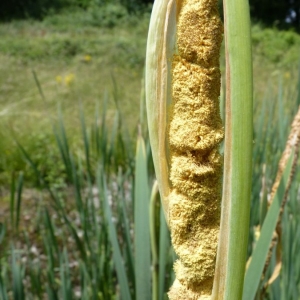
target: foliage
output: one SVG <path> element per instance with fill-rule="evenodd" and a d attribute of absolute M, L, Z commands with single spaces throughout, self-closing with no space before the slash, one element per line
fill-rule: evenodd
<path fill-rule="evenodd" d="M 282 66 L 290 64 L 298 60 L 299 58 L 299 54 L 300 36 L 292 31 L 281 31 L 277 29 L 262 28 L 260 25 L 256 25 L 252 27 L 252 35 L 253 49 L 255 50 L 255 54 L 266 58 L 273 63 L 278 64 Z"/>
<path fill-rule="evenodd" d="M 51 123 L 57 117 L 57 105 L 61 106 L 67 128 L 73 128 L 73 134 L 70 141 L 72 145 L 79 144 L 79 126 L 77 108 L 79 98 L 84 102 L 86 118 L 89 125 L 94 118 L 94 108 L 97 101 L 101 111 L 103 97 L 117 97 L 122 105 L 123 124 L 126 124 L 130 136 L 136 133 L 136 128 L 139 111 L 141 76 L 143 72 L 144 56 L 149 15 L 146 13 L 143 17 L 131 16 L 118 19 L 113 27 L 102 27 L 101 20 L 93 18 L 92 14 L 98 12 L 89 10 L 83 11 L 72 11 L 61 14 L 48 16 L 42 21 L 17 21 L 0 25 L 0 83 L 0 94 L 4 95 L 0 104 L 0 122 L 2 129 L 0 135 L 0 149 L 5 155 L 0 156 L 0 182 L 7 185 L 11 177 L 11 172 L 24 170 L 25 165 L 14 143 L 13 134 L 23 144 L 29 146 L 32 156 L 36 154 L 35 140 L 47 139 L 52 134 Z M 279 72 L 283 72 L 282 83 L 287 86 L 286 92 L 293 94 L 297 76 L 297 64 L 300 44 L 299 36 L 294 32 L 263 28 L 259 25 L 254 25 L 252 35 L 254 58 L 255 89 L 257 97 L 263 99 L 266 89 L 266 83 Z M 106 101 L 108 122 L 113 124 L 115 101 Z M 32 70 L 34 69 L 46 99 L 42 100 L 33 75 Z M 46 148 L 54 158 L 54 138 L 49 138 Z M 50 158 L 40 158 L 36 160 L 47 161 L 51 167 Z M 26 172 L 27 180 L 34 181 L 30 174 Z M 38 156 L 46 156 L 48 152 L 44 151 Z M 274 82 L 271 89 L 277 88 Z"/>
<path fill-rule="evenodd" d="M 64 189 L 48 183 L 37 164 L 31 158 L 32 148 L 20 147 L 42 185 L 49 192 L 43 192 L 29 198 L 37 198 L 36 205 L 29 204 L 25 193 L 21 199 L 22 177 L 16 178 L 12 193 L 16 195 L 11 206 L 10 214 L 19 230 L 9 224 L 8 220 L 1 225 L 1 249 L 0 292 L 4 300 L 13 293 L 25 293 L 27 297 L 46 295 L 63 299 L 91 299 L 96 296 L 102 299 L 114 299 L 120 292 L 117 282 L 121 283 L 120 272 L 115 272 L 120 254 L 125 264 L 124 284 L 128 284 L 131 296 L 135 294 L 134 259 L 132 243 L 134 225 L 133 214 L 133 188 L 136 182 L 134 171 L 134 154 L 129 144 L 123 148 L 125 152 L 120 152 L 116 145 L 131 143 L 127 141 L 121 127 L 117 125 L 111 130 L 107 123 L 98 118 L 88 130 L 81 111 L 82 147 L 75 150 L 68 141 L 69 139 L 62 122 L 58 120 L 55 138 L 57 142 L 57 162 L 63 165 L 70 185 Z M 278 93 L 282 86 L 276 91 L 270 88 L 266 92 L 268 96 L 264 101 L 256 100 L 255 120 L 254 168 L 249 249 L 249 256 L 255 244 L 257 227 L 263 222 L 260 216 L 262 183 L 266 182 L 265 190 L 268 194 L 273 182 L 279 158 L 284 146 L 291 118 L 299 103 L 295 97 L 291 103 L 290 98 Z M 298 255 L 299 247 L 299 167 L 290 192 L 289 200 L 282 221 L 283 231 L 283 267 L 280 277 L 267 290 L 269 299 L 289 299 L 300 293 L 300 280 L 297 272 L 299 263 Z M 165 293 L 172 281 L 169 274 L 172 262 L 172 253 L 166 240 L 165 225 L 156 225 L 156 242 L 160 241 L 157 246 L 160 255 L 167 251 L 167 261 L 159 256 L 159 277 Z M 112 252 L 116 247 L 116 236 L 121 250 L 112 261 Z M 271 276 L 275 263 L 275 256 L 267 273 L 266 280 Z M 163 212 L 157 209 L 155 220 L 162 224 L 163 220 L 158 217 Z M 13 276 L 16 287 L 10 286 L 9 276 Z M 280 106 L 286 111 L 284 118 L 279 113 Z M 273 100 L 278 97 L 277 108 L 273 108 Z M 108 213 L 112 215 L 113 222 L 108 222 Z M 148 160 L 149 152 L 145 152 L 144 161 Z M 266 173 L 262 172 L 263 165 L 267 165 Z M 148 170 L 150 179 L 154 174 Z M 107 120 L 104 112 L 102 120 Z M 161 291 L 159 299 L 164 299 Z M 111 230 L 115 231 L 117 235 L 112 235 Z M 282 131 L 282 140 L 276 137 L 280 136 Z M 9 247 L 13 242 L 14 248 Z"/>
<path fill-rule="evenodd" d="M 81 9 L 86 10 L 99 10 L 101 14 L 97 17 L 105 16 L 105 19 L 109 19 L 110 17 L 114 17 L 120 14 L 130 14 L 139 13 L 148 10 L 147 3 L 152 2 L 148 0 L 53 0 L 15 0 L 11 1 L 5 0 L 0 3 L 0 20 L 5 21 L 9 21 L 15 19 L 33 18 L 34 19 L 42 19 L 48 16 L 63 10 Z"/>
<path fill-rule="evenodd" d="M 267 228 L 263 229 L 265 232 L 260 232 L 265 220 L 267 204 L 268 200 L 278 167 L 278 161 L 283 152 L 290 129 L 291 122 L 300 104 L 299 100 L 300 92 L 299 86 L 297 86 L 293 93 L 293 97 L 286 91 L 290 88 L 287 84 L 283 86 L 282 74 L 277 73 L 275 78 L 270 78 L 269 83 L 265 88 L 265 98 L 261 101 L 256 102 L 254 125 L 255 129 L 254 134 L 255 141 L 254 150 L 254 168 L 251 207 L 250 230 L 248 249 L 248 256 L 253 255 L 256 246 L 263 241 L 258 242 L 260 235 L 266 232 Z M 298 247 L 297 232 L 300 226 L 294 224 L 298 218 L 298 212 L 292 212 L 290 207 L 296 207 L 299 200 L 299 194 L 294 192 L 299 190 L 299 157 L 298 159 L 298 166 L 295 172 L 295 176 L 288 194 L 288 200 L 281 225 L 284 232 L 288 232 L 295 238 L 293 242 L 286 236 L 282 235 L 282 239 L 272 253 L 271 262 L 266 271 L 266 276 L 260 281 L 255 300 L 265 296 L 267 299 L 291 299 L 299 297 L 300 287 L 300 281 L 298 276 L 290 286 L 285 279 L 290 278 L 294 268 L 289 261 L 291 257 L 296 257 L 296 248 Z M 278 251 L 283 247 L 282 256 L 279 260 L 284 264 L 289 263 L 283 267 L 279 277 L 265 291 L 264 286 L 271 277 L 278 263 Z M 285 187 L 280 186 L 277 194 L 278 201 L 282 201 Z M 257 278 L 257 268 L 254 267 L 255 278 Z M 256 257 L 260 257 L 263 253 L 256 253 Z M 294 259 L 294 262 L 298 267 L 299 261 Z M 289 217 L 291 222 L 287 221 Z"/>
<path fill-rule="evenodd" d="M 95 105 L 97 105 L 102 115 L 105 106 L 108 125 L 112 127 L 117 117 L 114 112 L 117 97 L 122 106 L 122 126 L 127 126 L 129 138 L 135 134 L 139 111 L 140 92 L 141 82 L 141 76 L 143 72 L 145 37 L 147 32 L 148 20 L 146 14 L 140 21 L 134 16 L 124 19 L 122 24 L 118 22 L 114 28 L 98 27 L 91 15 L 92 11 L 77 11 L 59 15 L 49 16 L 41 22 L 33 21 L 18 21 L 8 24 L 1 24 L 0 55 L 1 66 L 0 83 L 0 92 L 3 96 L 0 106 L 0 125 L 2 129 L 0 135 L 0 146 L 1 152 L 6 154 L 0 156 L 0 184 L 8 185 L 12 172 L 17 172 L 23 170 L 25 166 L 19 151 L 15 146 L 15 138 L 23 145 L 27 145 L 34 160 L 43 164 L 47 162 L 43 168 L 55 177 L 60 172 L 61 168 L 52 163 L 57 153 L 52 131 L 53 122 L 57 119 L 57 107 L 60 107 L 65 119 L 65 126 L 72 129 L 71 145 L 80 144 L 80 125 L 77 108 L 79 99 L 83 101 L 88 125 L 95 119 Z M 26 172 L 26 178 L 34 184 L 35 182 L 31 172 Z M 52 166 L 57 171 L 50 171 L 48 166 Z M 36 78 L 40 85 L 41 93 L 36 83 Z"/>
<path fill-rule="evenodd" d="M 66 173 L 65 167 L 60 159 L 60 154 L 57 148 L 53 146 L 54 142 L 53 137 L 46 133 L 44 134 L 41 133 L 32 137 L 28 144 L 30 148 L 26 150 L 32 155 L 33 162 L 39 170 L 40 174 L 45 182 L 50 185 L 58 188 L 65 187 L 67 182 Z M 35 177 L 32 168 L 27 168 L 26 177 L 29 181 Z"/>
<path fill-rule="evenodd" d="M 144 143 L 141 136 L 137 151 L 137 172 L 142 174 L 143 188 L 139 182 L 140 176 L 133 171 L 134 154 L 130 146 L 126 148 L 123 131 L 116 122 L 116 128 L 109 130 L 106 123 L 96 119 L 91 131 L 87 129 L 83 116 L 81 113 L 82 138 L 83 142 L 81 151 L 84 155 L 76 155 L 70 147 L 65 129 L 61 118 L 58 124 L 55 134 L 59 156 L 70 184 L 69 188 L 49 184 L 38 166 L 32 159 L 26 148 L 19 145 L 21 151 L 27 160 L 45 191 L 40 194 L 38 207 L 30 207 L 30 212 L 26 211 L 25 204 L 21 204 L 21 187 L 18 180 L 12 182 L 12 201 L 10 213 L 12 222 L 5 225 L 7 229 L 1 246 L 0 291 L 5 299 L 12 294 L 23 299 L 33 297 L 56 299 L 115 299 L 121 295 L 123 299 L 133 299 L 135 294 L 140 298 L 140 285 L 135 285 L 140 279 L 135 276 L 146 275 L 150 280 L 150 240 L 148 239 L 149 262 L 145 269 L 134 264 L 136 252 L 140 252 L 140 258 L 144 255 L 144 238 L 150 234 L 148 224 L 143 222 L 149 217 L 148 211 L 137 210 L 137 215 L 141 220 L 135 219 L 135 228 L 133 221 L 133 205 L 141 200 L 149 204 L 149 193 L 144 193 L 145 185 L 149 187 L 147 164 L 148 158 L 144 145 L 141 153 L 140 146 Z M 166 259 L 164 251 L 159 257 L 164 256 L 164 265 L 160 266 L 163 285 L 163 290 L 167 290 L 172 259 L 170 255 Z M 124 165 L 120 163 L 120 150 L 117 144 L 124 144 L 126 149 Z M 34 217 L 29 226 L 24 219 L 20 220 L 20 211 Z M 165 233 L 158 231 L 155 238 L 158 242 Z M 137 238 L 137 232 L 143 225 L 147 225 Z M 138 242 L 135 252 L 132 246 L 133 240 Z M 145 286 L 150 296 L 150 281 Z M 153 217 L 159 220 L 160 210 Z M 10 273 L 9 261 L 12 258 L 12 268 Z M 10 275 L 13 279 L 13 286 L 8 280 Z M 133 188 L 140 190 L 134 193 Z M 13 247 L 9 248 L 10 243 Z"/>
<path fill-rule="evenodd" d="M 108 4 L 112 7 L 121 5 L 126 11 L 126 13 L 135 14 L 149 9 L 150 5 L 155 1 L 151 0 L 11 0 L 13 1 L 3 0 L 0 4 L 0 20 L 5 21 L 14 19 L 33 18 L 43 19 L 44 17 L 65 9 L 71 9 L 78 8 L 86 10 L 89 9 L 99 9 L 103 11 L 107 10 L 106 5 Z M 291 1 L 279 0 L 275 1 L 267 0 L 250 0 L 251 16 L 256 22 L 260 22 L 267 26 L 274 26 L 283 29 L 293 28 L 298 31 L 300 30 L 300 7 L 298 1 Z M 219 1 L 220 7 L 222 12 L 222 2 Z"/>
<path fill-rule="evenodd" d="M 134 16 L 119 20 L 113 28 L 92 25 L 91 10 L 75 11 L 65 14 L 48 16 L 42 22 L 20 21 L 1 25 L 0 56 L 1 65 L 0 90 L 3 96 L 1 104 L 0 165 L 1 169 L 0 234 L 0 298 L 5 300 L 13 297 L 13 293 L 25 293 L 26 297 L 41 299 L 44 295 L 51 299 L 116 299 L 120 294 L 119 279 L 116 270 L 116 259 L 112 259 L 112 237 L 104 207 L 105 203 L 109 203 L 117 236 L 131 295 L 135 293 L 133 259 L 133 200 L 135 177 L 134 141 L 139 109 L 139 99 L 143 104 L 143 94 L 140 90 L 144 48 L 148 21 L 147 16 L 139 22 Z M 298 63 L 299 36 L 292 32 L 273 31 L 257 25 L 253 27 L 255 85 L 253 187 L 248 252 L 250 257 L 257 239 L 258 226 L 262 224 L 263 207 L 275 177 L 279 158 L 283 150 L 292 117 L 300 103 L 300 94 L 298 80 Z M 280 276 L 267 290 L 267 299 L 298 299 L 300 294 L 299 259 L 300 236 L 299 193 L 300 171 L 298 167 L 283 218 L 282 269 Z M 159 257 L 159 299 L 164 299 L 164 294 L 173 280 L 171 272 L 173 257 L 163 216 L 158 205 L 156 216 L 156 238 Z M 149 189 L 153 178 L 153 169 L 145 127 L 142 123 L 143 132 L 146 142 L 146 158 L 148 163 Z M 65 39 L 78 46 L 75 54 L 63 50 Z M 275 251 L 265 281 L 270 277 L 276 264 Z M 43 101 L 31 70 L 35 69 L 44 97 Z M 64 116 L 64 127 L 57 115 L 58 102 Z M 44 189 L 34 190 L 25 188 L 39 183 Z M 13 173 L 13 182 L 11 196 L 7 189 Z M 64 80 L 71 74 L 75 75 L 68 86 Z M 84 107 L 78 112 L 78 99 L 84 101 Z M 43 53 L 47 48 L 51 55 Z M 31 53 L 40 52 L 40 57 Z M 260 282 L 259 293 L 264 282 Z M 15 145 L 17 140 L 22 148 Z M 56 129 L 53 136 L 53 123 Z M 57 46 L 59 51 L 52 50 Z"/>
<path fill-rule="evenodd" d="M 70 5 L 72 0 L 42 0 L 35 1 L 31 0 L 19 1 L 21 0 L 14 0 L 12 1 L 2 1 L 0 5 L 0 19 L 8 20 L 14 18 L 21 18 L 28 17 L 39 18 L 43 16 L 48 13 L 50 9 L 55 9 L 57 10 L 61 8 L 66 5 Z"/>
<path fill-rule="evenodd" d="M 254 20 L 262 22 L 267 25 L 273 25 L 277 26 L 281 28 L 288 28 L 292 26 L 297 30 L 300 30 L 300 9 L 299 2 L 295 1 L 291 1 L 279 0 L 275 1 L 265 0 L 250 0 L 251 15 Z M 292 14 L 292 10 L 293 11 L 295 15 Z"/>

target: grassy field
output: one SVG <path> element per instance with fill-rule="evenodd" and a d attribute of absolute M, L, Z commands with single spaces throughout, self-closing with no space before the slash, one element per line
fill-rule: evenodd
<path fill-rule="evenodd" d="M 78 114 L 79 103 L 82 103 L 88 125 L 94 117 L 97 106 L 100 112 L 104 96 L 108 99 L 107 117 L 111 121 L 115 113 L 117 101 L 124 119 L 124 124 L 132 137 L 135 136 L 139 114 L 140 100 L 142 96 L 142 83 L 149 13 L 139 16 L 128 16 L 122 7 L 111 5 L 104 9 L 96 9 L 84 11 L 72 11 L 46 17 L 43 21 L 26 20 L 0 24 L 0 96 L 1 152 L 6 154 L 0 159 L 0 182 L 7 184 L 11 171 L 23 169 L 24 165 L 13 143 L 12 136 L 16 137 L 21 143 L 30 147 L 30 152 L 34 153 L 39 144 L 49 142 L 52 131 L 51 124 L 57 120 L 59 106 L 62 111 L 67 129 L 72 127 L 72 137 L 76 139 L 76 132 L 79 127 Z M 255 96 L 257 106 L 264 96 L 267 83 L 275 89 L 281 80 L 285 88 L 283 93 L 292 93 L 296 86 L 298 70 L 300 37 L 292 32 L 279 32 L 275 29 L 263 29 L 258 25 L 254 25 L 253 30 Z"/>
<path fill-rule="evenodd" d="M 107 97 L 107 118 L 112 120 L 115 113 L 117 101 L 125 118 L 126 125 L 133 136 L 139 116 L 139 105 L 141 94 L 146 40 L 149 15 L 129 18 L 121 8 L 113 6 L 106 18 L 101 18 L 100 11 L 78 11 L 47 17 L 43 22 L 31 21 L 19 21 L 0 25 L 0 58 L 1 72 L 0 78 L 1 152 L 7 155 L 1 157 L 1 172 L 0 181 L 5 182 L 8 178 L 4 173 L 8 170 L 24 168 L 22 162 L 17 158 L 17 154 L 11 138 L 13 134 L 24 144 L 29 145 L 32 151 L 36 147 L 35 143 L 46 142 L 52 131 L 51 123 L 57 120 L 59 106 L 62 111 L 67 128 L 72 128 L 73 133 L 79 130 L 79 103 L 83 104 L 88 125 L 94 119 L 96 107 L 102 112 L 103 99 Z M 39 82 L 43 95 L 39 91 L 34 72 Z"/>
<path fill-rule="evenodd" d="M 143 108 L 144 99 L 143 80 L 145 52 L 149 13 L 137 16 L 129 16 L 121 6 L 110 5 L 103 9 L 67 11 L 58 15 L 50 15 L 42 21 L 26 20 L 0 24 L 0 183 L 1 187 L 0 217 L 6 220 L 0 223 L 0 259 L 0 298 L 9 299 L 13 296 L 20 300 L 26 291 L 29 299 L 40 299 L 47 294 L 50 299 L 115 299 L 126 289 L 126 284 L 118 286 L 116 282 L 122 272 L 126 272 L 130 296 L 135 296 L 132 254 L 133 198 L 137 198 L 135 188 L 145 174 L 136 174 L 135 148 L 139 122 L 146 142 L 146 152 L 140 163 L 146 168 L 150 189 L 153 176 Z M 300 64 L 300 36 L 293 32 L 282 32 L 274 29 L 266 29 L 257 24 L 253 26 L 254 104 L 254 164 L 249 256 L 255 243 L 255 234 L 261 223 L 261 205 L 267 200 L 261 196 L 269 192 L 275 177 L 279 158 L 285 146 L 290 124 L 300 102 L 299 76 Z M 299 170 L 291 192 L 291 198 L 284 216 L 284 265 L 281 277 L 268 290 L 269 299 L 297 299 L 300 294 L 300 278 L 297 271 L 292 268 L 294 264 L 300 267 L 300 260 L 295 258 L 299 249 L 300 233 L 298 208 Z M 164 269 L 160 275 L 160 300 L 172 280 L 171 264 L 173 257 L 165 233 L 162 219 L 156 229 L 158 238 L 162 238 L 166 252 L 162 258 Z M 117 235 L 120 241 L 126 270 L 114 269 L 118 265 L 116 257 L 111 258 Z M 93 282 L 93 277 L 108 279 L 99 287 Z M 266 277 L 271 275 L 276 262 L 274 256 Z M 13 276 L 15 289 L 11 288 L 7 273 Z M 112 212 L 117 233 L 112 234 L 114 226 L 109 221 Z M 32 187 L 20 196 L 23 185 Z M 48 192 L 41 192 L 36 186 L 44 187 Z M 222 54 L 221 63 L 224 73 L 224 58 Z M 289 288 L 284 290 L 281 283 Z M 263 191 L 262 181 L 266 184 Z M 67 136 L 62 125 L 63 120 Z"/>

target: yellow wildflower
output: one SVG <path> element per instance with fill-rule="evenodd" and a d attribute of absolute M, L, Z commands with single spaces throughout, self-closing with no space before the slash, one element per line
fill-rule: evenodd
<path fill-rule="evenodd" d="M 84 61 L 88 63 L 89 62 L 93 59 L 92 58 L 90 55 L 85 55 L 84 57 Z"/>
<path fill-rule="evenodd" d="M 73 82 L 75 77 L 73 73 L 69 73 L 71 74 L 66 75 L 64 79 L 64 82 L 66 86 L 70 86 Z"/>

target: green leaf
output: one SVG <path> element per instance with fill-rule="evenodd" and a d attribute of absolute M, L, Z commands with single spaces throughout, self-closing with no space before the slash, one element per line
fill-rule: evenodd
<path fill-rule="evenodd" d="M 242 296 L 249 228 L 251 187 L 252 182 L 253 136 L 253 94 L 251 30 L 251 26 L 248 0 L 226 0 L 224 4 L 226 63 L 226 115 L 224 151 L 224 170 L 222 204 L 221 223 L 212 299 L 240 300 Z"/>
<path fill-rule="evenodd" d="M 124 233 L 125 251 L 127 259 L 126 258 L 128 270 L 128 277 L 131 281 L 131 285 L 135 286 L 135 282 L 134 261 L 134 255 L 132 241 L 131 236 L 130 223 L 130 219 L 127 213 L 126 201 L 125 196 L 124 185 L 124 181 L 128 179 L 124 176 L 122 176 L 121 172 L 119 172 L 118 177 L 118 184 L 120 189 L 121 195 L 121 197 L 117 200 L 119 200 L 121 205 L 121 209 L 120 216 L 122 224 L 124 227 Z"/>
<path fill-rule="evenodd" d="M 109 235 L 112 246 L 113 252 L 113 260 L 115 264 L 118 280 L 120 286 L 120 290 L 122 298 L 122 300 L 131 300 L 130 290 L 123 260 L 121 253 L 120 247 L 118 241 L 116 229 L 113 222 L 112 216 L 112 212 L 108 202 L 108 193 L 106 185 L 106 181 L 105 176 L 101 174 L 102 170 L 99 165 L 97 175 L 97 181 L 99 190 L 102 191 L 102 196 L 104 200 L 104 208 L 106 220 L 108 227 Z"/>
<path fill-rule="evenodd" d="M 158 270 L 159 272 L 158 265 L 158 237 L 156 233 L 156 229 L 157 225 L 156 218 L 157 213 L 156 212 L 157 202 L 159 201 L 159 197 L 158 184 L 156 180 L 153 185 L 151 194 L 150 203 L 150 235 L 151 241 L 152 263 L 152 300 L 158 300 L 158 283 L 159 275 Z"/>
<path fill-rule="evenodd" d="M 0 246 L 1 244 L 4 239 L 6 231 L 6 227 L 5 224 L 0 222 Z"/>
<path fill-rule="evenodd" d="M 160 211 L 160 230 L 159 251 L 159 300 L 164 300 L 166 282 L 167 272 L 167 265 L 169 256 L 170 242 L 170 235 L 164 214 L 162 205 L 161 204 Z"/>
<path fill-rule="evenodd" d="M 85 156 L 86 160 L 86 164 L 89 177 L 92 178 L 91 164 L 90 161 L 90 146 L 88 136 L 88 134 L 85 121 L 84 114 L 82 106 L 80 106 L 80 117 L 82 133 L 84 144 Z"/>
<path fill-rule="evenodd" d="M 20 172 L 17 184 L 17 199 L 16 216 L 16 222 L 15 227 L 16 225 L 16 230 L 18 231 L 20 219 L 21 202 L 22 196 L 21 198 L 22 193 L 23 183 L 23 172 Z"/>
<path fill-rule="evenodd" d="M 73 298 L 72 292 L 71 281 L 69 265 L 68 257 L 66 248 L 64 249 L 60 256 L 60 271 L 61 289 L 62 299 L 67 300 L 72 300 Z"/>
<path fill-rule="evenodd" d="M 149 205 L 150 197 L 147 168 L 147 159 L 144 141 L 140 134 L 137 141 L 136 157 L 135 178 L 134 203 L 134 218 L 135 228 L 134 243 L 135 255 L 136 295 L 136 299 L 151 300 L 151 253 L 150 240 L 149 217 Z"/>
<path fill-rule="evenodd" d="M 13 287 L 13 291 L 14 299 L 25 299 L 24 286 L 23 282 L 24 278 L 24 270 L 20 264 L 19 259 L 20 261 L 20 257 L 17 253 L 16 255 L 16 251 L 13 247 L 11 251 L 12 253 L 12 273 Z"/>
<path fill-rule="evenodd" d="M 284 197 L 286 185 L 291 172 L 293 158 L 294 155 L 293 152 L 288 162 L 283 175 L 279 186 L 275 195 L 272 203 L 265 218 L 261 231 L 259 239 L 254 250 L 250 264 L 246 272 L 244 283 L 243 300 L 253 300 L 259 285 L 262 273 L 266 260 L 268 252 L 272 238 L 277 222 L 283 197 Z"/>
<path fill-rule="evenodd" d="M 15 181 L 14 174 L 12 174 L 12 179 L 10 193 L 10 220 L 12 225 L 14 226 L 14 217 L 15 201 Z"/>
<path fill-rule="evenodd" d="M 0 296 L 2 300 L 8 300 L 8 297 L 5 284 L 2 277 L 1 272 L 0 274 Z"/>

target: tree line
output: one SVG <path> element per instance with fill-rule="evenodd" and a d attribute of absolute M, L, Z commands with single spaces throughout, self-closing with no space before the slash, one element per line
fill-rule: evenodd
<path fill-rule="evenodd" d="M 63 8 L 72 7 L 78 7 L 85 9 L 93 5 L 104 5 L 108 3 L 118 3 L 125 6 L 129 14 L 133 13 L 137 13 L 147 7 L 154 1 L 152 0 L 0 0 L 0 20 L 4 21 L 19 18 L 42 18 L 50 12 L 56 12 Z M 300 0 L 249 0 L 252 20 L 259 22 L 268 26 L 275 26 L 279 28 L 293 28 L 298 31 L 300 31 Z M 222 1 L 219 0 L 220 6 L 222 6 Z"/>
<path fill-rule="evenodd" d="M 254 0 L 250 0 L 251 15 L 254 20 L 258 21 L 270 26 L 276 26 L 280 28 L 285 28 L 294 27 L 298 32 L 300 29 L 300 0 Z"/>

